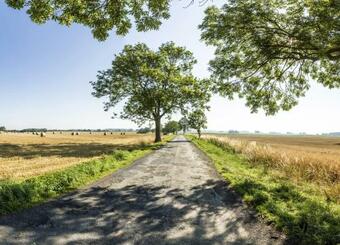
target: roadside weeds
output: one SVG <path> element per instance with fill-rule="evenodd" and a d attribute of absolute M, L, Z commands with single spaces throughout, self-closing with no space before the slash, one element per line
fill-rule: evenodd
<path fill-rule="evenodd" d="M 220 174 L 228 183 L 231 188 L 241 195 L 244 201 L 255 208 L 258 213 L 269 223 L 273 223 L 276 228 L 285 232 L 290 243 L 307 244 L 336 244 L 339 242 L 340 220 L 340 208 L 338 204 L 329 200 L 325 200 L 324 196 L 318 195 L 307 190 L 311 187 L 306 182 L 294 183 L 289 179 L 278 175 L 276 169 L 266 168 L 262 164 L 253 165 L 241 154 L 236 153 L 233 149 L 229 149 L 206 139 L 199 139 L 193 136 L 189 136 L 193 143 L 211 158 L 217 170 Z"/>
<path fill-rule="evenodd" d="M 21 181 L 7 180 L 0 180 L 0 216 L 12 213 L 23 209 L 28 208 L 77 189 L 87 185 L 132 164 L 138 159 L 155 150 L 158 149 L 173 138 L 172 136 L 167 136 L 161 143 L 147 144 L 142 142 L 133 149 L 127 150 L 114 150 L 111 154 L 105 155 L 98 159 L 92 160 L 67 168 L 63 170 L 49 173 L 36 177 Z"/>

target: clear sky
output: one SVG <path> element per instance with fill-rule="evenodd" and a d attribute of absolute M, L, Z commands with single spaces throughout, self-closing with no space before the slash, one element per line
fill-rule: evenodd
<path fill-rule="evenodd" d="M 102 101 L 92 96 L 89 81 L 94 80 L 98 70 L 109 68 L 114 55 L 122 49 L 125 44 L 144 42 L 155 49 L 163 42 L 172 41 L 185 46 L 192 51 L 199 62 L 195 68 L 195 75 L 202 77 L 208 76 L 207 63 L 213 55 L 213 49 L 205 46 L 200 40 L 200 33 L 197 27 L 203 18 L 203 12 L 206 6 L 202 7 L 195 5 L 185 9 L 186 1 L 172 1 L 171 18 L 163 24 L 160 30 L 144 33 L 138 33 L 131 31 L 126 37 L 118 37 L 111 33 L 110 38 L 104 42 L 99 42 L 92 37 L 90 30 L 79 25 L 74 25 L 69 28 L 52 22 L 42 25 L 37 25 L 31 22 L 28 16 L 22 11 L 18 11 L 8 8 L 1 0 L 0 5 L 0 124 L 12 129 L 18 129 L 32 127 L 61 128 L 137 128 L 134 124 L 125 120 L 111 119 L 111 113 L 103 111 Z M 314 133 L 340 131 L 340 90 L 330 90 L 313 83 L 311 89 L 295 108 L 288 112 L 281 112 L 274 116 L 266 117 L 264 113 L 252 114 L 242 100 L 229 101 L 218 96 L 213 97 L 210 104 L 211 110 L 207 113 L 208 119 L 208 129 L 213 130 L 226 130 L 233 129 L 255 131 L 303 132 Z"/>

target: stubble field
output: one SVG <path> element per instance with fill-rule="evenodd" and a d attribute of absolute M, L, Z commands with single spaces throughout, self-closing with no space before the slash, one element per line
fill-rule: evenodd
<path fill-rule="evenodd" d="M 126 136 L 119 133 L 108 134 L 83 132 L 78 135 L 71 135 L 71 132 L 54 133 L 47 133 L 46 137 L 42 137 L 26 133 L 4 133 L 0 134 L 0 179 L 9 179 L 20 180 L 41 175 L 45 173 L 63 169 L 91 159 L 97 158 L 105 154 L 111 153 L 117 149 L 132 149 L 136 146 L 142 144 L 153 142 L 153 135 L 149 134 L 145 135 L 141 135 L 133 133 L 126 133 Z"/>
<path fill-rule="evenodd" d="M 296 183 L 302 180 L 316 184 L 325 195 L 333 198 L 340 203 L 339 193 L 340 195 L 340 137 L 312 136 L 280 136 L 258 135 L 210 135 L 206 137 L 214 137 L 221 142 L 225 143 L 238 153 L 242 153 L 253 165 L 262 165 L 280 171 L 281 175 L 287 177 Z"/>
<path fill-rule="evenodd" d="M 260 145 L 269 145 L 272 149 L 280 151 L 285 152 L 290 155 L 294 155 L 297 157 L 307 156 L 310 158 L 317 159 L 322 162 L 326 164 L 331 164 L 335 163 L 340 165 L 340 137 L 313 136 L 276 136 L 258 135 L 260 136 L 252 135 L 228 135 L 227 137 L 231 139 L 235 139 L 243 141 L 254 142 Z"/>

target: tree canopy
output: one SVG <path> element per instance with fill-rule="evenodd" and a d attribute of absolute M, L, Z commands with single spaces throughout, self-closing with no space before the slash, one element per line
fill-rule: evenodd
<path fill-rule="evenodd" d="M 176 134 L 180 130 L 180 126 L 178 122 L 173 120 L 169 121 L 164 125 L 164 126 L 162 130 L 164 134 L 170 134 L 168 133 Z"/>
<path fill-rule="evenodd" d="M 119 117 L 125 119 L 129 119 L 136 123 L 141 125 L 151 120 L 155 122 L 156 130 L 156 134 L 155 141 L 161 141 L 161 120 L 166 114 L 168 116 L 177 111 L 183 112 L 195 106 L 203 106 L 210 97 L 209 90 L 209 83 L 203 80 L 198 79 L 192 75 L 193 66 L 196 62 L 191 52 L 182 47 L 177 46 L 172 42 L 161 45 L 157 51 L 153 51 L 144 44 L 140 43 L 135 45 L 126 45 L 121 53 L 115 56 L 110 69 L 98 72 L 97 81 L 91 83 L 94 90 L 93 95 L 97 97 L 105 97 L 109 100 L 105 104 L 105 110 L 116 106 L 121 101 L 124 105 Z M 113 114 L 117 117 L 117 112 Z"/>
<path fill-rule="evenodd" d="M 216 85 L 215 89 L 222 95 L 232 99 L 235 94 L 245 98 L 252 112 L 257 112 L 259 108 L 263 108 L 267 114 L 275 114 L 279 109 L 288 110 L 297 104 L 299 97 L 304 96 L 310 85 L 310 81 L 314 80 L 329 88 L 340 88 L 340 2 L 336 0 L 322 0 L 318 1 L 302 0 L 297 1 L 285 0 L 230 0 L 222 8 L 210 7 L 206 10 L 204 19 L 200 27 L 202 31 L 202 39 L 208 44 L 216 47 L 215 57 L 210 63 L 210 69 Z"/>
<path fill-rule="evenodd" d="M 185 134 L 187 130 L 189 125 L 188 124 L 188 120 L 185 115 L 184 117 L 182 117 L 179 121 L 180 130 L 183 130 L 183 134 Z"/>
<path fill-rule="evenodd" d="M 203 108 L 201 109 L 197 109 L 193 111 L 188 115 L 188 119 L 189 127 L 196 130 L 200 139 L 201 135 L 201 130 L 207 128 L 207 119 Z"/>
<path fill-rule="evenodd" d="M 161 25 L 162 21 L 169 18 L 169 0 L 140 0 L 136 1 L 124 0 L 91 0 L 81 1 L 59 0 L 6 0 L 7 5 L 15 9 L 25 9 L 33 22 L 40 24 L 47 22 L 49 20 L 53 20 L 63 25 L 69 26 L 73 23 L 77 23 L 82 24 L 90 28 L 95 38 L 99 40 L 105 40 L 108 36 L 110 30 L 115 29 L 117 34 L 122 35 L 126 35 L 134 23 L 137 31 L 144 31 L 156 29 Z"/>
<path fill-rule="evenodd" d="M 139 31 L 155 30 L 159 28 L 163 21 L 170 17 L 170 0 L 138 0 L 134 1 L 128 0 L 43 0 L 5 0 L 8 6 L 18 10 L 25 9 L 33 22 L 40 24 L 46 23 L 47 21 L 52 20 L 64 25 L 69 26 L 74 23 L 81 24 L 90 28 L 95 38 L 102 41 L 108 38 L 110 30 L 115 29 L 117 35 L 126 35 L 133 26 Z M 195 0 L 188 0 L 190 6 Z"/>

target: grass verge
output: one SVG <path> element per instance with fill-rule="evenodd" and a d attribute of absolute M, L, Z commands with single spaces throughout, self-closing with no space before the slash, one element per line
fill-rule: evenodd
<path fill-rule="evenodd" d="M 22 209 L 31 207 L 35 205 L 56 197 L 60 195 L 71 191 L 90 183 L 129 165 L 139 158 L 160 147 L 168 141 L 172 139 L 172 136 L 167 136 L 162 143 L 148 144 L 143 143 L 133 149 L 127 150 L 116 150 L 111 153 L 113 154 L 106 155 L 99 159 L 89 161 L 67 168 L 63 170 L 46 174 L 41 176 L 35 177 L 22 181 L 4 180 L 0 181 L 0 215 L 8 214 Z"/>
<path fill-rule="evenodd" d="M 228 145 L 217 145 L 212 141 L 189 136 L 194 143 L 211 158 L 214 163 L 216 168 L 222 177 L 227 180 L 231 187 L 242 196 L 244 201 L 252 206 L 270 223 L 274 223 L 277 228 L 285 232 L 290 243 L 299 244 L 339 244 L 340 240 L 340 206 L 335 202 L 325 199 L 324 196 L 316 194 L 308 189 L 314 185 L 310 185 L 306 182 L 293 183 L 290 179 L 283 177 L 274 169 L 259 165 L 255 166 L 249 163 L 245 157 L 240 154 L 235 153 Z"/>

